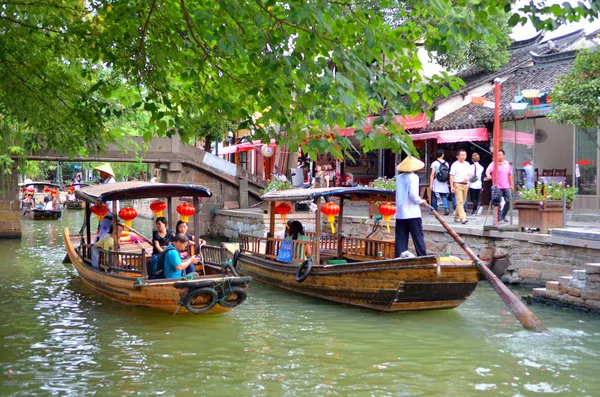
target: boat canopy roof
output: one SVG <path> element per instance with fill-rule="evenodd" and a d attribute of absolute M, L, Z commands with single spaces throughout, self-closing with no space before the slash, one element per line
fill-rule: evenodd
<path fill-rule="evenodd" d="M 330 188 L 306 189 L 293 189 L 277 191 L 264 194 L 261 198 L 266 201 L 291 201 L 312 200 L 319 197 L 339 197 L 347 200 L 374 201 L 391 201 L 395 199 L 395 191 L 373 188 L 341 187 L 334 187 Z"/>
<path fill-rule="evenodd" d="M 185 196 L 198 197 L 212 197 L 212 192 L 208 189 L 199 185 L 174 184 L 166 183 L 137 182 L 116 182 L 118 183 L 102 184 L 85 187 L 75 192 L 76 197 L 85 201 L 93 203 L 110 201 L 114 200 L 156 198 L 181 197 Z"/>
<path fill-rule="evenodd" d="M 81 182 L 77 183 L 72 183 L 66 186 L 67 187 L 78 186 L 83 187 L 87 186 L 91 186 L 90 183 L 84 182 Z"/>
<path fill-rule="evenodd" d="M 26 183 L 20 183 L 17 185 L 22 186 L 46 186 L 51 187 L 58 188 L 62 187 L 60 185 L 48 182 L 30 182 Z"/>

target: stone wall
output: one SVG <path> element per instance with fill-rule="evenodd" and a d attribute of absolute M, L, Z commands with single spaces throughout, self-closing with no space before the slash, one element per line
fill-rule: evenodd
<path fill-rule="evenodd" d="M 4 174 L 0 173 L 0 238 L 10 239 L 14 238 L 21 239 L 21 226 L 20 221 L 21 215 L 19 209 L 20 204 L 18 198 L 18 173 L 16 167 L 13 167 L 11 174 Z"/>
<path fill-rule="evenodd" d="M 548 281 L 555 280 L 562 276 L 569 276 L 573 270 L 582 269 L 585 263 L 597 262 L 600 257 L 600 242 L 546 235 L 494 230 L 487 231 L 461 226 L 452 226 L 476 254 L 483 259 L 500 258 L 494 265 L 494 271 L 501 276 L 504 282 L 525 284 L 535 286 L 542 286 Z M 211 233 L 214 237 L 223 237 L 235 240 L 239 231 L 265 237 L 268 226 L 268 217 L 260 212 L 248 213 L 241 213 L 237 211 L 218 211 Z M 460 247 L 440 225 L 423 225 L 428 251 L 437 254 L 467 257 Z M 373 221 L 361 216 L 344 217 L 344 235 L 365 237 L 372 231 Z M 390 225 L 390 234 L 386 232 L 383 221 L 380 226 L 370 237 L 376 239 L 393 240 L 395 230 L 393 221 Z M 300 220 L 310 232 L 314 230 L 314 218 L 305 213 L 289 214 L 288 218 Z M 277 216 L 276 231 L 281 232 L 284 225 Z M 328 223 L 323 219 L 322 230 L 327 233 L 331 231 Z M 408 242 L 412 250 L 412 242 Z"/>

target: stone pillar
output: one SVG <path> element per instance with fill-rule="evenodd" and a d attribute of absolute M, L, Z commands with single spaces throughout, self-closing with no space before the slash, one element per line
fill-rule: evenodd
<path fill-rule="evenodd" d="M 19 190 L 18 181 L 18 170 L 13 166 L 11 174 L 0 174 L 0 239 L 20 239 L 22 236 L 21 229 L 18 194 Z"/>
<path fill-rule="evenodd" d="M 248 186 L 248 180 L 246 179 L 240 179 L 238 180 L 239 184 L 239 207 L 240 209 L 247 208 L 249 207 Z"/>

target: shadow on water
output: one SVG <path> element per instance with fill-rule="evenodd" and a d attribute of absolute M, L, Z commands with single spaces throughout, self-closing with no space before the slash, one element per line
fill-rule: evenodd
<path fill-rule="evenodd" d="M 23 222 L 24 237 L 22 241 L 0 241 L 0 254 L 4 259 L 3 275 L 0 279 L 0 321 L 2 395 L 188 395 L 335 395 L 380 396 L 479 395 L 483 390 L 492 395 L 534 395 L 550 393 L 561 395 L 597 395 L 600 385 L 597 374 L 600 369 L 600 317 L 536 305 L 531 308 L 551 331 L 549 336 L 523 331 L 490 286 L 482 282 L 468 301 L 456 310 L 386 314 L 325 302 L 254 283 L 249 287 L 249 298 L 242 306 L 227 314 L 210 316 L 176 316 L 121 304 L 98 295 L 82 284 L 73 268 L 63 264 L 62 226 L 79 227 L 81 215 L 66 212 L 59 222 Z M 10 379 L 6 375 L 9 368 L 14 372 Z"/>

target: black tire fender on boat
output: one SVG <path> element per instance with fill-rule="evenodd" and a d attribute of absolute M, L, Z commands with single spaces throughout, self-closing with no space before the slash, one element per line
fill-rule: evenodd
<path fill-rule="evenodd" d="M 228 308 L 232 308 L 238 306 L 245 301 L 247 297 L 247 293 L 245 289 L 238 286 L 234 286 L 230 288 L 225 288 L 221 293 L 219 304 L 224 307 Z M 232 293 L 236 293 L 238 297 L 236 300 L 228 301 L 226 300 L 227 296 Z"/>
<path fill-rule="evenodd" d="M 310 274 L 311 271 L 313 266 L 313 262 L 312 258 L 308 258 L 310 259 L 305 260 L 298 269 L 296 273 L 296 280 L 299 284 L 300 283 L 304 282 Z"/>
<path fill-rule="evenodd" d="M 233 268 L 236 269 L 237 269 L 237 263 L 239 258 L 240 252 L 239 250 L 236 250 L 233 255 L 231 263 Z"/>
<path fill-rule="evenodd" d="M 198 288 L 191 291 L 186 295 L 183 301 L 184 305 L 188 311 L 195 314 L 199 314 L 204 313 L 212 309 L 216 304 L 218 299 L 218 295 L 216 291 L 212 288 L 208 287 Z M 196 298 L 203 294 L 208 294 L 210 297 L 210 302 L 205 306 L 199 308 L 193 307 L 192 303 Z"/>

